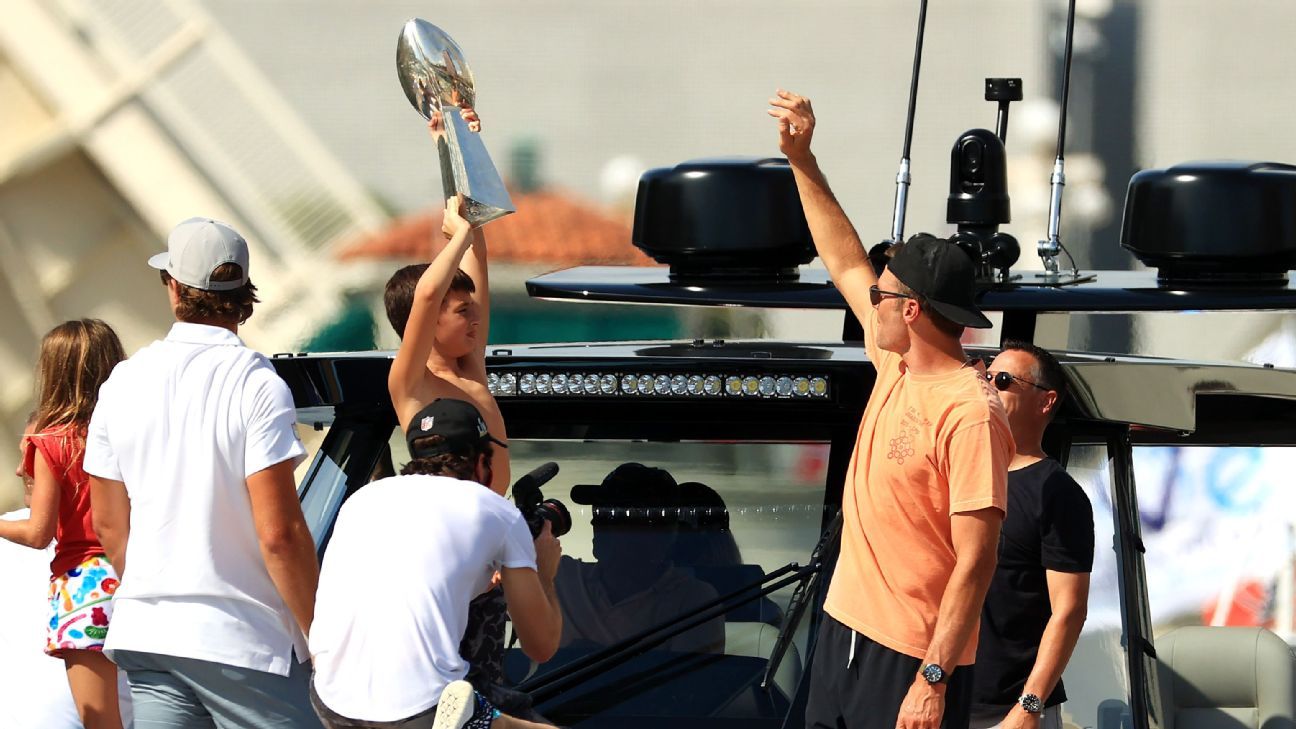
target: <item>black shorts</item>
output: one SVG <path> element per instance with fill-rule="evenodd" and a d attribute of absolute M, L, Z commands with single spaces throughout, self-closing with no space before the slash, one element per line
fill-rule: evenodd
<path fill-rule="evenodd" d="M 893 651 L 850 629 L 825 613 L 814 652 L 805 720 L 806 729 L 895 729 L 900 706 L 921 668 L 921 659 Z M 945 711 L 941 729 L 967 729 L 972 695 L 972 667 L 961 667 L 952 670 L 945 696 Z M 850 660 L 852 638 L 855 642 L 854 659 Z"/>

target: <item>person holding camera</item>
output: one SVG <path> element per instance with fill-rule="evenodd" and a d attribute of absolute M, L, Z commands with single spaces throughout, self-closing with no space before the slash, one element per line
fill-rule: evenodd
<path fill-rule="evenodd" d="M 442 398 L 416 412 L 405 434 L 412 459 L 397 476 L 374 481 L 352 496 L 341 508 L 323 561 L 310 644 L 315 670 L 310 698 L 328 729 L 368 727 L 459 729 L 545 726 L 503 714 L 464 680 L 469 668 L 458 650 L 467 625 L 470 600 L 487 589 L 498 570 L 509 613 L 525 654 L 539 662 L 547 661 L 557 649 L 563 621 L 553 583 L 562 549 L 547 523 L 535 541 L 519 509 L 490 489 L 494 448 L 505 446 L 490 433 L 479 411 L 467 401 Z"/>

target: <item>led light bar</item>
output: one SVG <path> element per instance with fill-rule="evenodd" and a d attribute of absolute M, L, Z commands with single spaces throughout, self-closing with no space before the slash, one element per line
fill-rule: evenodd
<path fill-rule="evenodd" d="M 809 373 L 799 374 L 708 373 L 692 372 L 602 372 L 502 371 L 489 372 L 487 383 L 490 392 L 496 397 L 610 397 L 661 398 L 826 399 L 830 394 L 830 384 L 828 376 Z"/>

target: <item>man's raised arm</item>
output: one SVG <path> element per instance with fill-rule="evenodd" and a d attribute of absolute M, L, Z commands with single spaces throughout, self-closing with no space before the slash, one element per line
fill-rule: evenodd
<path fill-rule="evenodd" d="M 816 121 L 809 99 L 781 89 L 768 101 L 772 107 L 767 112 L 778 121 L 780 151 L 787 156 L 793 170 L 804 211 L 814 243 L 835 284 L 859 320 L 863 321 L 870 309 L 869 288 L 877 284 L 877 277 L 856 231 L 832 192 L 810 148 Z"/>

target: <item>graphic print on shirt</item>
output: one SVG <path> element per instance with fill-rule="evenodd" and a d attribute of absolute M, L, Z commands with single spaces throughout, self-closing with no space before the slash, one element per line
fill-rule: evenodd
<path fill-rule="evenodd" d="M 899 465 L 904 465 L 906 459 L 913 457 L 916 453 L 915 439 L 919 432 L 919 426 L 930 427 L 930 422 L 920 414 L 914 406 L 909 406 L 902 416 L 898 433 L 889 439 L 888 459 L 893 460 Z"/>

